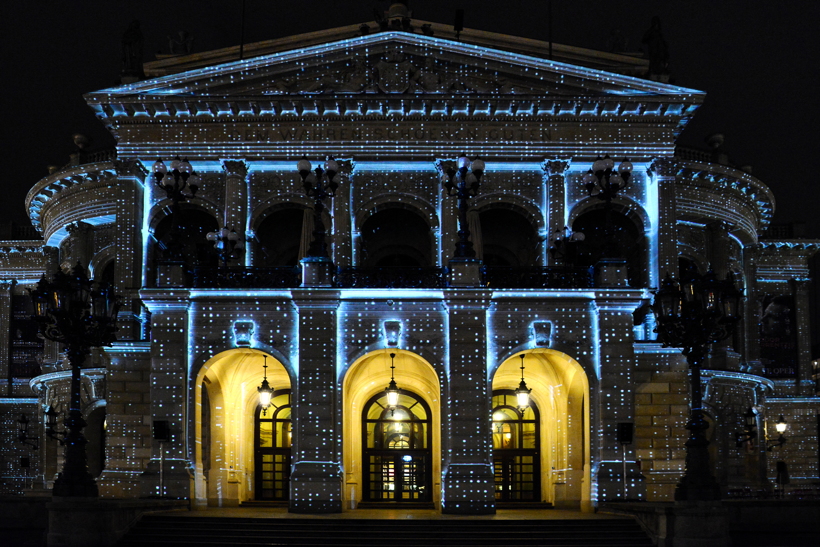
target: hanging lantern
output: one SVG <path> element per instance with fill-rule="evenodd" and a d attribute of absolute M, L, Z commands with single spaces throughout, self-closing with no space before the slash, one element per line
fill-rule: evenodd
<path fill-rule="evenodd" d="M 270 386 L 267 380 L 266 373 L 267 366 L 266 361 L 267 355 L 264 355 L 263 374 L 263 380 L 261 385 L 257 388 L 259 393 L 259 403 L 263 410 L 263 416 L 266 415 L 266 410 L 270 407 L 273 393 L 273 390 Z"/>
<path fill-rule="evenodd" d="M 775 427 L 776 431 L 781 435 L 785 432 L 787 428 L 787 424 L 782 414 L 781 416 L 780 414 L 778 422 L 776 422 Z"/>
<path fill-rule="evenodd" d="M 525 354 L 520 354 L 521 362 L 521 381 L 518 388 L 515 391 L 518 409 L 522 411 L 528 407 L 530 403 L 530 394 L 532 390 L 527 388 L 524 378 L 524 362 Z"/>
<path fill-rule="evenodd" d="M 399 390 L 394 379 L 394 363 L 395 353 L 390 353 L 391 363 L 391 379 L 389 384 L 385 391 L 387 399 L 387 406 L 391 411 L 391 416 L 392 416 L 399 403 Z"/>

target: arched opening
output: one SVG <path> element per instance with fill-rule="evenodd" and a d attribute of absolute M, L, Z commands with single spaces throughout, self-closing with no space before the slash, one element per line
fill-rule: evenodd
<path fill-rule="evenodd" d="M 254 455 L 255 469 L 256 499 L 261 500 L 286 501 L 289 499 L 289 486 L 291 462 L 292 430 L 291 414 L 292 416 L 291 393 L 289 389 L 274 391 L 269 408 L 258 406 L 256 412 L 254 442 L 255 453 Z"/>
<path fill-rule="evenodd" d="M 407 390 L 400 390 L 398 405 L 394 408 L 388 405 L 386 393 L 377 393 L 368 401 L 362 414 L 363 460 L 364 467 L 362 501 L 430 502 L 432 493 L 430 466 L 432 438 L 430 409 L 421 397 Z"/>
<path fill-rule="evenodd" d="M 267 379 L 275 391 L 274 397 L 278 408 L 286 407 L 289 421 L 289 404 L 283 404 L 282 397 L 289 397 L 291 378 L 282 363 L 261 351 L 248 348 L 238 348 L 218 354 L 203 365 L 194 383 L 202 388 L 195 390 L 196 494 L 198 502 L 214 506 L 232 506 L 258 497 L 259 463 L 256 456 L 265 453 L 266 446 L 260 446 L 260 429 L 268 426 L 260 424 L 259 394 L 257 388 L 263 379 L 263 364 L 267 363 Z M 290 448 L 281 445 L 269 447 L 280 450 L 279 455 Z M 280 481 L 277 488 L 280 492 L 289 488 Z M 289 478 L 289 470 L 280 466 L 280 470 Z M 276 414 L 278 420 L 285 420 L 285 413 Z M 269 407 L 266 415 L 274 415 Z"/>
<path fill-rule="evenodd" d="M 572 231 L 584 233 L 583 252 L 579 256 L 584 262 L 578 266 L 593 266 L 600 260 L 606 258 L 619 258 L 626 261 L 628 282 L 631 287 L 644 287 L 648 280 L 647 239 L 641 227 L 623 213 L 602 208 L 595 208 L 580 214 L 572 224 Z"/>
<path fill-rule="evenodd" d="M 535 456 L 532 466 L 536 484 L 526 487 L 530 468 L 525 465 L 526 460 L 519 460 L 518 479 L 518 499 L 513 498 L 508 501 L 525 501 L 524 496 L 531 496 L 532 501 L 543 501 L 559 507 L 587 509 L 591 506 L 589 412 L 589 386 L 587 376 L 580 365 L 568 356 L 555 350 L 538 348 L 513 355 L 500 365 L 493 376 L 493 406 L 503 408 L 515 405 L 508 394 L 518 386 L 521 380 L 520 355 L 524 354 L 524 378 L 531 391 L 532 414 L 525 412 L 519 417 L 509 411 L 504 413 L 508 418 L 499 422 L 520 426 L 514 450 L 519 450 L 518 456 Z M 496 492 L 505 487 L 504 476 L 496 474 Z M 498 450 L 494 442 L 494 456 L 505 456 L 503 446 Z M 540 500 L 534 497 L 537 490 Z"/>
<path fill-rule="evenodd" d="M 343 382 L 343 411 L 345 417 L 343 427 L 343 456 L 345 476 L 344 500 L 347 508 L 355 508 L 361 503 L 400 503 L 407 502 L 440 503 L 441 478 L 440 421 L 440 384 L 435 369 L 420 356 L 411 352 L 395 349 L 369 353 L 352 364 L 346 373 Z M 387 407 L 385 390 L 391 379 L 391 351 L 394 355 L 394 379 L 400 390 L 399 405 L 392 411 Z"/>
<path fill-rule="evenodd" d="M 540 422 L 537 406 L 533 401 L 524 409 L 517 407 L 515 391 L 510 389 L 494 390 L 492 399 L 493 455 L 493 463 L 495 479 L 495 502 L 505 503 L 510 502 L 540 502 L 540 438 L 539 434 Z"/>
<path fill-rule="evenodd" d="M 254 232 L 259 245 L 254 256 L 255 265 L 263 267 L 296 266 L 305 255 L 310 242 L 309 235 L 304 233 L 306 209 L 299 207 L 289 207 L 276 210 L 266 217 Z"/>
<path fill-rule="evenodd" d="M 492 208 L 479 212 L 480 233 L 475 235 L 474 240 L 482 246 L 482 259 L 485 265 L 492 266 L 514 267 L 518 268 L 537 265 L 538 252 L 538 239 L 536 230 L 527 218 L 513 210 L 501 208 Z"/>
<path fill-rule="evenodd" d="M 397 207 L 391 207 L 376 212 L 364 222 L 360 230 L 360 235 L 362 244 L 360 266 L 366 268 L 399 267 L 429 267 L 432 263 L 432 242 L 431 229 L 422 217 L 410 210 Z"/>
<path fill-rule="evenodd" d="M 153 239 L 152 252 L 154 264 L 170 261 L 180 261 L 184 263 L 185 271 L 189 274 L 198 268 L 215 268 L 218 264 L 218 256 L 212 242 L 207 241 L 207 233 L 216 231 L 218 227 L 217 221 L 212 215 L 205 211 L 193 208 L 182 208 L 176 220 L 173 215 L 169 215 L 160 220 L 153 231 Z M 179 226 L 174 226 L 177 221 Z"/>

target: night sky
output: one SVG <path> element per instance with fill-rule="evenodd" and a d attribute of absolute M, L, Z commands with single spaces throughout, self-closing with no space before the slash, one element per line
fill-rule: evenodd
<path fill-rule="evenodd" d="M 805 0 L 774 2 L 758 0 L 606 0 L 553 0 L 553 42 L 607 51 L 615 30 L 627 39 L 629 51 L 641 51 L 641 39 L 654 15 L 660 16 L 670 52 L 673 83 L 707 92 L 707 99 L 679 140 L 683 145 L 706 149 L 704 138 L 715 131 L 725 134 L 725 148 L 735 165 L 753 165 L 753 174 L 771 187 L 777 200 L 775 223 L 806 221 L 806 236 L 820 238 L 820 214 L 816 213 L 819 177 L 815 167 L 820 151 L 817 98 L 820 87 L 820 51 L 815 30 L 820 18 L 820 2 Z M 153 60 L 155 53 L 168 53 L 168 37 L 186 29 L 194 36 L 194 53 L 239 44 L 242 1 L 174 0 L 51 2 L 17 2 L 4 7 L 2 33 L 4 147 L 11 172 L 4 177 L 3 221 L 28 222 L 23 204 L 27 191 L 47 173 L 47 165 L 64 165 L 74 148 L 71 136 L 80 132 L 92 138 L 92 149 L 113 148 L 115 143 L 84 103 L 82 93 L 118 85 L 121 66 L 120 41 L 131 20 L 140 19 L 145 42 L 145 61 Z M 390 2 L 330 0 L 283 1 L 246 0 L 245 43 L 370 21 L 375 5 L 385 10 Z M 547 0 L 410 0 L 414 18 L 451 24 L 456 7 L 465 9 L 465 27 L 547 40 Z"/>

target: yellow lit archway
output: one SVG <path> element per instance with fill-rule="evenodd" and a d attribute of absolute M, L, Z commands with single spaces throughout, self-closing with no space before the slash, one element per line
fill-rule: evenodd
<path fill-rule="evenodd" d="M 254 419 L 259 399 L 257 388 L 262 382 L 264 356 L 267 355 L 267 378 L 273 389 L 291 389 L 291 379 L 282 363 L 262 351 L 248 348 L 238 348 L 218 354 L 205 363 L 197 376 L 195 385 L 196 497 L 198 502 L 214 506 L 233 506 L 253 497 Z"/>
<path fill-rule="evenodd" d="M 540 413 L 540 447 L 541 491 L 543 500 L 560 507 L 587 509 L 591 507 L 590 494 L 589 391 L 588 378 L 579 363 L 563 353 L 553 350 L 539 348 L 516 353 L 503 362 L 496 370 L 492 384 L 493 390 L 515 390 L 521 381 L 521 353 L 525 354 L 525 381 L 532 391 L 530 396 L 537 406 Z"/>
<path fill-rule="evenodd" d="M 440 503 L 441 477 L 440 423 L 440 383 L 435 370 L 430 363 L 415 353 L 391 348 L 370 353 L 355 361 L 346 372 L 343 383 L 343 457 L 345 476 L 344 501 L 346 508 L 355 508 L 362 499 L 363 471 L 366 464 L 362 461 L 362 414 L 368 401 L 376 394 L 385 390 L 391 379 L 390 353 L 395 353 L 395 381 L 399 388 L 412 392 L 424 400 L 431 410 L 432 446 L 431 453 L 433 500 L 437 507 Z"/>

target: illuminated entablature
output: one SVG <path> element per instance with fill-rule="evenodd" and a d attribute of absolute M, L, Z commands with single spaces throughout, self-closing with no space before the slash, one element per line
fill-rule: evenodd
<path fill-rule="evenodd" d="M 240 152 L 262 158 L 299 156 L 303 153 L 346 154 L 362 157 L 420 159 L 451 150 L 471 149 L 488 156 L 509 157 L 512 142 L 516 142 L 514 158 L 555 155 L 570 147 L 590 156 L 634 145 L 634 153 L 648 157 L 670 153 L 675 136 L 703 98 L 702 92 L 494 49 L 399 32 L 387 32 L 210 67 L 88 94 L 86 98 L 101 119 L 118 135 L 120 155 L 141 157 L 171 148 L 183 155 L 208 159 Z M 473 119 L 469 125 L 462 122 L 465 116 Z"/>
<path fill-rule="evenodd" d="M 755 264 L 756 275 L 758 282 L 767 283 L 786 283 L 792 280 L 808 281 L 811 277 L 810 260 L 820 249 L 820 240 L 761 240 L 757 249 Z"/>
<path fill-rule="evenodd" d="M 44 236 L 47 241 L 54 233 L 70 223 L 108 215 L 116 215 L 116 202 L 113 190 L 117 183 L 117 171 L 112 161 L 78 166 L 54 173 L 38 182 L 29 192 L 26 199 L 26 206 L 32 223 Z"/>
<path fill-rule="evenodd" d="M 706 224 L 716 221 L 724 221 L 733 226 L 731 231 L 745 245 L 756 244 L 758 235 L 768 226 L 774 213 L 775 200 L 771 191 L 765 184 L 746 172 L 727 166 L 717 164 L 688 161 L 680 161 L 678 165 L 677 194 L 678 220 Z"/>

